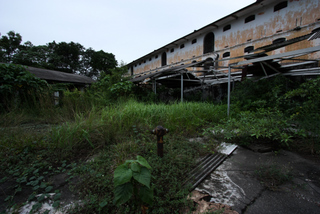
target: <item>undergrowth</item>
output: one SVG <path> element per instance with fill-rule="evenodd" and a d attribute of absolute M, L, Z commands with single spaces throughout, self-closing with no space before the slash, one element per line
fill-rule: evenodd
<path fill-rule="evenodd" d="M 244 145 L 260 142 L 277 144 L 283 148 L 294 149 L 296 144 L 314 154 L 320 154 L 319 139 L 319 97 L 320 79 L 313 80 L 292 88 L 292 84 L 286 80 L 280 79 L 269 85 L 265 81 L 260 85 L 256 85 L 252 82 L 244 82 L 242 87 L 238 87 L 233 96 L 230 118 L 226 114 L 227 106 L 223 104 L 215 105 L 205 102 L 174 102 L 170 103 L 138 102 L 133 92 L 136 88 L 128 82 L 114 85 L 115 77 L 105 76 L 101 82 L 85 92 L 74 89 L 63 89 L 64 94 L 59 101 L 59 105 L 53 105 L 50 92 L 41 87 L 46 95 L 38 96 L 29 103 L 27 99 L 21 99 L 15 107 L 15 100 L 1 100 L 3 111 L 0 115 L 0 183 L 2 190 L 0 209 L 4 213 L 9 207 L 17 211 L 27 200 L 35 202 L 32 212 L 36 213 L 42 204 L 52 198 L 56 208 L 63 207 L 60 203 L 61 191 L 52 184 L 52 176 L 63 174 L 81 201 L 68 212 L 77 213 L 134 213 L 135 208 L 129 202 L 119 206 L 113 205 L 113 174 L 115 169 L 127 160 L 133 160 L 139 155 L 145 158 L 152 167 L 151 187 L 153 190 L 155 203 L 147 209 L 149 213 L 179 213 L 180 209 L 193 205 L 187 200 L 188 190 L 181 186 L 185 173 L 192 168 L 196 159 L 216 149 L 217 140 L 227 141 Z M 164 156 L 161 160 L 157 155 L 156 137 L 149 132 L 160 124 L 170 131 L 164 138 Z M 259 174 L 266 178 L 270 174 L 281 180 L 277 171 L 260 169 Z M 188 141 L 192 137 L 205 137 L 205 145 Z M 264 89 L 268 89 L 265 95 L 260 96 Z M 304 142 L 303 147 L 295 142 Z M 248 93 L 253 90 L 260 93 Z M 8 94 L 13 87 L 8 87 Z M 149 96 L 155 100 L 157 96 Z M 22 197 L 22 192 L 28 195 Z M 118 98 L 122 93 L 124 97 Z M 25 101 L 29 104 L 24 106 Z"/>

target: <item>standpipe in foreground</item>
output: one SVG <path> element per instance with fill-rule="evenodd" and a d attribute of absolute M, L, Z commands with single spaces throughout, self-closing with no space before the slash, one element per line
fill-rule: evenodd
<path fill-rule="evenodd" d="M 163 157 L 163 136 L 169 132 L 169 130 L 159 125 L 159 126 L 156 127 L 152 132 L 153 135 L 154 133 L 157 137 L 157 152 L 158 156 Z"/>

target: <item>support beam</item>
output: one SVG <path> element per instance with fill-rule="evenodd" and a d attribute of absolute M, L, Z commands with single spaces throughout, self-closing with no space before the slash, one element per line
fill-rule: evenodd
<path fill-rule="evenodd" d="M 157 91 L 156 80 L 153 80 L 153 89 L 155 94 L 157 94 Z"/>
<path fill-rule="evenodd" d="M 230 93 L 231 79 L 231 65 L 229 65 L 228 72 L 228 104 L 227 115 L 229 118 L 230 108 L 230 95 L 231 91 Z"/>
<path fill-rule="evenodd" d="M 181 73 L 181 102 L 183 102 L 183 73 Z"/>
<path fill-rule="evenodd" d="M 309 48 L 292 51 L 274 55 L 262 57 L 257 58 L 245 61 L 242 61 L 235 64 L 235 66 L 243 65 L 252 63 L 265 61 L 267 60 L 271 60 L 284 57 L 300 55 L 300 54 L 303 55 L 314 52 L 319 51 L 320 51 L 320 46 L 314 46 L 316 47 L 311 47 Z"/>

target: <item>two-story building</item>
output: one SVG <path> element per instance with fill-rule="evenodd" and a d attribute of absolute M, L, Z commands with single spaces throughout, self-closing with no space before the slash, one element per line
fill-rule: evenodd
<path fill-rule="evenodd" d="M 231 81 L 239 81 L 245 77 L 265 78 L 276 74 L 293 75 L 319 75 L 320 43 L 320 0 L 288 0 L 284 1 L 274 0 L 257 0 L 257 1 L 233 13 L 188 34 L 135 60 L 127 65 L 133 82 L 138 83 L 152 81 L 155 86 L 160 83 L 169 87 L 180 87 L 185 91 L 228 83 L 228 71 L 230 71 Z"/>

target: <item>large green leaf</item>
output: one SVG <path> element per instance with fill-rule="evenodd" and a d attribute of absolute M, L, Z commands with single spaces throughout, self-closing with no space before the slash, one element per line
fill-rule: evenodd
<path fill-rule="evenodd" d="M 141 167 L 137 162 L 133 162 L 131 165 L 131 169 L 134 173 L 135 172 L 139 173 L 141 168 Z"/>
<path fill-rule="evenodd" d="M 130 181 L 132 177 L 132 170 L 126 165 L 119 165 L 114 172 L 114 185 L 115 187 L 121 185 Z"/>
<path fill-rule="evenodd" d="M 149 188 L 150 188 L 150 184 L 151 176 L 150 170 L 145 167 L 141 167 L 141 168 L 140 172 L 133 172 L 133 176 L 135 180 L 144 185 L 148 187 Z"/>
<path fill-rule="evenodd" d="M 126 183 L 115 187 L 114 194 L 114 199 L 113 203 L 116 205 L 119 205 L 127 202 L 131 197 L 133 193 L 133 185 L 130 183 Z"/>
<path fill-rule="evenodd" d="M 145 203 L 149 204 L 150 205 L 154 204 L 153 203 L 153 190 L 144 186 L 143 185 L 140 189 L 139 194 L 140 199 Z"/>
<path fill-rule="evenodd" d="M 152 168 L 145 159 L 146 158 L 142 158 L 144 157 L 138 155 L 137 158 L 138 163 L 139 163 L 143 166 L 147 167 L 148 169 L 152 169 Z"/>

